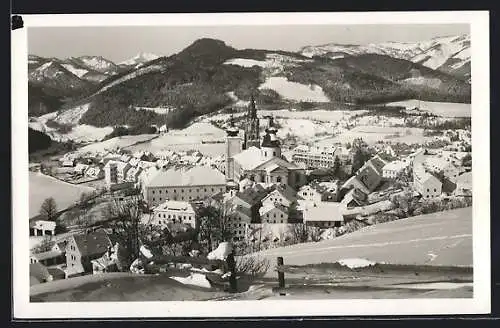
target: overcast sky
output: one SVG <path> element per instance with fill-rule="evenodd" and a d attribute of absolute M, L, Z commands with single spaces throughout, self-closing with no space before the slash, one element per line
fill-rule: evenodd
<path fill-rule="evenodd" d="M 197 26 L 189 27 L 163 26 L 151 27 L 147 26 L 93 27 L 31 27 L 28 31 L 28 53 L 46 57 L 66 58 L 71 56 L 94 55 L 99 55 L 116 62 L 120 62 L 134 56 L 140 52 L 147 52 L 159 55 L 170 55 L 178 52 L 199 38 L 206 37 L 219 39 L 238 49 L 248 48 L 295 51 L 305 45 L 318 45 L 332 42 L 346 44 L 358 44 L 377 43 L 387 41 L 409 42 L 426 40 L 434 37 L 464 34 L 469 33 L 469 26 L 462 24 L 437 25 L 433 24 L 419 25 L 386 25 L 323 25 L 277 26 L 215 26 L 205 27 Z"/>

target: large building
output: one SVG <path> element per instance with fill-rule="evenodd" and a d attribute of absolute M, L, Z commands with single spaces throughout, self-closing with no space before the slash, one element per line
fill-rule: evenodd
<path fill-rule="evenodd" d="M 337 149 L 334 147 L 321 148 L 319 147 L 309 147 L 305 145 L 298 145 L 293 151 L 292 159 L 294 163 L 303 163 L 306 167 L 311 169 L 322 168 L 330 168 L 334 166 L 335 160 L 338 155 L 336 153 Z M 339 159 L 339 165 L 340 163 L 340 157 Z"/>
<path fill-rule="evenodd" d="M 442 190 L 442 185 L 441 181 L 432 174 L 426 171 L 426 170 L 422 164 L 417 164 L 413 169 L 413 173 L 414 183 L 413 181 L 414 189 L 424 198 L 431 198 L 440 197 Z"/>
<path fill-rule="evenodd" d="M 256 183 L 271 184 L 286 184 L 294 188 L 298 188 L 305 183 L 305 174 L 304 169 L 293 163 L 288 162 L 282 155 L 280 142 L 277 137 L 277 129 L 273 126 L 268 127 L 261 141 L 256 142 L 255 138 L 259 138 L 259 120 L 256 113 L 255 103 L 252 99 L 245 127 L 245 135 L 243 143 L 239 136 L 239 130 L 231 123 L 227 130 L 226 149 L 226 158 L 225 173 L 227 184 L 236 187 L 240 181 L 246 178 Z"/>
<path fill-rule="evenodd" d="M 171 223 L 175 224 L 177 223 L 190 225 L 193 229 L 197 229 L 197 224 L 196 215 L 195 211 L 193 207 L 189 202 L 183 201 L 165 201 L 153 209 L 153 216 L 150 222 L 153 225 L 160 226 L 163 228 L 167 228 L 167 225 Z"/>
<path fill-rule="evenodd" d="M 183 167 L 179 168 L 175 167 L 158 169 L 147 175 L 142 183 L 142 191 L 145 201 L 151 206 L 155 206 L 167 200 L 192 201 L 200 201 L 217 193 L 225 192 L 226 188 L 226 180 L 223 174 L 217 170 L 207 166 L 194 166 L 192 167 Z"/>

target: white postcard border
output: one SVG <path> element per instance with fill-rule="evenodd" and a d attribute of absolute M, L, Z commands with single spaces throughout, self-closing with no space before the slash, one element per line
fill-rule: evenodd
<path fill-rule="evenodd" d="M 302 316 L 371 315 L 483 314 L 490 312 L 490 208 L 489 123 L 489 14 L 485 11 L 453 11 L 449 12 L 376 12 L 354 13 L 254 13 L 234 14 L 131 14 L 109 15 L 102 14 L 80 15 L 23 15 L 25 27 L 12 32 L 12 122 L 13 226 L 13 286 L 14 304 L 13 313 L 15 318 L 68 318 L 183 317 L 249 317 Z M 30 27 L 53 26 L 134 26 L 175 25 L 179 26 L 230 25 L 281 25 L 348 24 L 449 24 L 468 23 L 471 27 L 472 126 L 473 166 L 473 233 L 474 297 L 470 299 L 412 299 L 366 300 L 355 299 L 343 300 L 307 300 L 303 301 L 281 300 L 274 301 L 172 302 L 99 302 L 29 303 L 29 266 L 26 260 L 29 252 L 28 232 L 28 188 L 27 91 L 27 31 Z"/>

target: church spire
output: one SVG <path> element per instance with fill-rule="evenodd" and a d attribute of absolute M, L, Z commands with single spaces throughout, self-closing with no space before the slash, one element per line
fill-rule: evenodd
<path fill-rule="evenodd" d="M 257 118 L 257 112 L 255 104 L 254 94 L 252 92 L 251 96 L 249 110 L 249 117 L 252 118 Z"/>

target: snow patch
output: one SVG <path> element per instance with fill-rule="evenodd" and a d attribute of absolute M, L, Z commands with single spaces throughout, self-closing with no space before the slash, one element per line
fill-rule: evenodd
<path fill-rule="evenodd" d="M 328 102 L 330 101 L 323 91 L 321 87 L 313 84 L 308 86 L 303 84 L 289 81 L 284 77 L 268 77 L 264 83 L 259 86 L 259 89 L 271 89 L 277 92 L 284 98 L 296 101 L 317 102 Z"/>
<path fill-rule="evenodd" d="M 119 65 L 127 65 L 127 66 L 131 65 L 135 65 L 145 63 L 145 62 L 154 60 L 160 57 L 160 56 L 150 53 L 140 53 L 135 56 L 129 59 L 119 63 Z"/>
<path fill-rule="evenodd" d="M 192 285 L 204 288 L 211 288 L 211 285 L 204 274 L 194 273 L 187 277 L 176 277 L 174 276 L 170 277 L 170 278 L 179 282 L 186 285 Z"/>
<path fill-rule="evenodd" d="M 211 252 L 207 255 L 207 259 L 212 260 L 225 260 L 230 253 L 232 252 L 232 248 L 230 243 L 226 242 L 223 242 L 219 244 L 219 246 L 215 250 Z"/>
<path fill-rule="evenodd" d="M 63 67 L 72 73 L 80 78 L 87 73 L 88 73 L 88 70 L 84 69 L 81 69 L 77 68 L 70 64 L 62 64 Z"/>
<path fill-rule="evenodd" d="M 268 64 L 266 61 L 262 61 L 250 59 L 239 58 L 235 58 L 233 59 L 228 60 L 223 64 L 238 65 L 236 66 L 249 67 L 258 66 L 263 67 L 263 68 L 268 66 Z"/>
<path fill-rule="evenodd" d="M 156 113 L 160 115 L 164 115 L 168 113 L 170 111 L 174 109 L 175 108 L 169 107 L 146 107 L 138 106 L 134 108 L 137 111 L 142 110 L 151 111 Z"/>
<path fill-rule="evenodd" d="M 372 266 L 376 264 L 376 263 L 365 259 L 359 258 L 351 258 L 347 259 L 343 259 L 338 261 L 339 265 L 346 266 L 352 269 L 358 268 L 362 268 Z"/>

